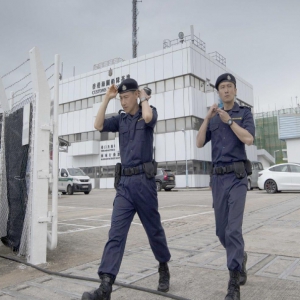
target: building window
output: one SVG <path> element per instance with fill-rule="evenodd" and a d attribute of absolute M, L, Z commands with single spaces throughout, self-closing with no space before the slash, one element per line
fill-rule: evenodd
<path fill-rule="evenodd" d="M 175 90 L 174 89 L 174 80 L 173 78 L 171 79 L 166 80 L 166 89 L 164 90 L 169 91 Z"/>
<path fill-rule="evenodd" d="M 69 111 L 72 112 L 75 110 L 75 102 L 73 101 L 74 102 L 70 102 L 69 105 Z"/>
<path fill-rule="evenodd" d="M 199 130 L 201 125 L 202 125 L 203 121 L 204 120 L 196 117 L 192 117 L 192 129 L 199 131 L 197 130 Z"/>
<path fill-rule="evenodd" d="M 98 131 L 94 131 L 94 140 L 99 141 L 101 140 L 101 133 Z"/>
<path fill-rule="evenodd" d="M 93 107 L 94 101 L 95 100 L 94 97 L 90 97 L 89 99 L 88 97 L 88 107 L 90 107 L 88 108 Z"/>
<path fill-rule="evenodd" d="M 71 143 L 75 141 L 75 137 L 74 134 L 70 134 L 72 135 L 69 135 L 69 142 Z"/>
<path fill-rule="evenodd" d="M 101 101 L 101 96 L 96 96 L 95 99 L 95 103 L 100 103 Z"/>
<path fill-rule="evenodd" d="M 163 93 L 165 90 L 164 81 L 158 81 L 160 82 L 156 82 L 156 92 L 159 93 Z"/>
<path fill-rule="evenodd" d="M 185 125 L 185 129 L 192 129 L 192 118 L 191 117 L 187 117 L 185 118 L 186 124 Z"/>
<path fill-rule="evenodd" d="M 81 104 L 81 100 L 77 100 L 79 101 L 76 101 L 76 110 L 81 110 L 82 106 Z"/>
<path fill-rule="evenodd" d="M 200 90 L 200 80 L 197 78 L 195 78 L 195 89 Z"/>
<path fill-rule="evenodd" d="M 81 140 L 81 133 L 77 133 L 76 135 L 75 133 L 75 140 L 76 142 L 80 142 Z"/>
<path fill-rule="evenodd" d="M 87 132 L 83 132 L 82 134 L 81 132 L 81 141 L 87 141 L 88 139 L 88 133 Z"/>
<path fill-rule="evenodd" d="M 82 102 L 82 109 L 86 109 L 87 107 L 87 99 L 83 99 Z"/>
<path fill-rule="evenodd" d="M 164 119 L 163 121 L 158 121 L 156 126 L 157 128 L 157 133 L 165 133 L 166 131 L 166 127 Z"/>
<path fill-rule="evenodd" d="M 88 132 L 88 140 L 94 140 L 94 132 Z"/>
<path fill-rule="evenodd" d="M 171 120 L 166 120 L 166 132 L 174 132 L 175 130 L 175 119 L 169 119 Z"/>
<path fill-rule="evenodd" d="M 69 111 L 69 103 L 65 103 L 67 104 L 64 104 L 64 113 L 70 112 Z"/>
<path fill-rule="evenodd" d="M 108 140 L 108 132 L 101 132 L 101 141 L 103 141 Z"/>
<path fill-rule="evenodd" d="M 175 79 L 175 89 L 179 89 L 184 88 L 184 80 L 183 76 L 181 76 L 176 78 Z"/>
<path fill-rule="evenodd" d="M 152 84 L 148 84 L 148 88 L 150 88 L 152 92 L 152 94 L 156 94 L 156 92 L 155 83 L 150 83 Z"/>
<path fill-rule="evenodd" d="M 177 118 L 176 121 L 176 131 L 181 131 L 179 130 L 185 129 L 185 118 Z"/>
<path fill-rule="evenodd" d="M 59 114 L 63 114 L 64 110 L 64 108 L 63 104 L 58 106 L 60 107 L 59 108 L 58 112 Z"/>
<path fill-rule="evenodd" d="M 169 161 L 171 162 L 167 162 L 167 169 L 170 170 L 176 174 L 177 169 L 176 168 L 176 161 Z"/>
<path fill-rule="evenodd" d="M 184 81 L 185 87 L 189 87 L 191 85 L 190 80 L 190 75 L 185 75 L 184 77 Z"/>
<path fill-rule="evenodd" d="M 194 87 L 195 87 L 195 77 L 194 76 L 190 76 L 190 81 L 191 79 L 190 83 L 191 81 L 191 86 Z"/>

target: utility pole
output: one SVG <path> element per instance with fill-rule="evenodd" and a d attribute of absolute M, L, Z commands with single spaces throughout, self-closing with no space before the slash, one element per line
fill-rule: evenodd
<path fill-rule="evenodd" d="M 133 0 L 132 3 L 132 39 L 132 54 L 133 58 L 136 58 L 137 56 L 137 47 L 138 43 L 137 38 L 137 30 L 138 32 L 137 23 L 137 17 L 138 13 L 137 6 L 137 2 L 141 2 L 143 1 Z"/>

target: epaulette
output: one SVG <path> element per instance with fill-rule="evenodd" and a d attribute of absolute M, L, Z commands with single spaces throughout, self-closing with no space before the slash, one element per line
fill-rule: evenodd
<path fill-rule="evenodd" d="M 247 106 L 238 106 L 243 109 L 247 109 L 251 110 L 251 108 Z"/>

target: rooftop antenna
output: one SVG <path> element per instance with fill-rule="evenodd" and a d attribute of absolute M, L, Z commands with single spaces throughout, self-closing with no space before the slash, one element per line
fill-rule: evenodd
<path fill-rule="evenodd" d="M 143 1 L 133 0 L 132 3 L 132 28 L 133 26 L 132 35 L 132 54 L 133 58 L 136 58 L 137 56 L 137 47 L 138 43 L 137 38 L 137 30 L 138 32 L 137 23 L 137 17 L 138 13 L 137 6 L 137 2 L 141 2 Z"/>

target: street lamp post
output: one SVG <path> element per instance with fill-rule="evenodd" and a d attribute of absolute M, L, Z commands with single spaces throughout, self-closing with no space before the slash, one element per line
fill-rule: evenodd
<path fill-rule="evenodd" d="M 185 129 L 182 129 L 182 131 L 184 134 L 184 139 L 185 149 L 185 153 L 186 169 L 186 189 L 188 186 L 188 171 L 187 156 L 187 152 L 186 137 L 186 133 Z"/>
<path fill-rule="evenodd" d="M 275 163 L 276 165 L 276 152 L 279 152 L 281 150 L 275 150 L 274 153 L 274 157 Z"/>

